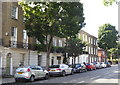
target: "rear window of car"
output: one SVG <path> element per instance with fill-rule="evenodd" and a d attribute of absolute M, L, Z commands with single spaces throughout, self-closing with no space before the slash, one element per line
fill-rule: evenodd
<path fill-rule="evenodd" d="M 49 66 L 49 68 L 59 68 L 61 66 L 57 65 L 51 65 L 53 66 Z"/>
<path fill-rule="evenodd" d="M 89 65 L 91 64 L 87 64 L 85 65 Z"/>
<path fill-rule="evenodd" d="M 76 64 L 75 67 L 80 67 L 81 65 L 80 64 Z"/>

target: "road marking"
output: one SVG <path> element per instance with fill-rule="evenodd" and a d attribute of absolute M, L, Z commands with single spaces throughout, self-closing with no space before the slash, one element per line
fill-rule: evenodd
<path fill-rule="evenodd" d="M 78 82 L 78 83 L 82 83 L 86 81 L 80 81 L 82 82 Z"/>
<path fill-rule="evenodd" d="M 62 82 L 65 83 L 69 83 L 67 82 Z"/>
<path fill-rule="evenodd" d="M 101 76 L 98 76 L 94 77 L 90 78 L 90 79 L 94 79 L 99 77 Z"/>
<path fill-rule="evenodd" d="M 92 82 L 93 83 L 118 83 L 118 79 L 98 79 Z"/>

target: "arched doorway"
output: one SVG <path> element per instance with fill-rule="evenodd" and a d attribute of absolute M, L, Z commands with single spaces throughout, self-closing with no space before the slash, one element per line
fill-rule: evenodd
<path fill-rule="evenodd" d="M 12 60 L 11 53 L 8 53 L 6 57 L 6 75 L 12 75 Z"/>

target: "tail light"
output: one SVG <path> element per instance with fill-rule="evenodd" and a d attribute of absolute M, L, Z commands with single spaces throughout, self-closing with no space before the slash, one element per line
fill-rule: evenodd
<path fill-rule="evenodd" d="M 47 70 L 50 71 L 50 69 Z"/>
<path fill-rule="evenodd" d="M 55 69 L 58 70 L 62 70 L 60 69 Z"/>
<path fill-rule="evenodd" d="M 27 72 L 30 72 L 30 69 L 28 67 Z"/>

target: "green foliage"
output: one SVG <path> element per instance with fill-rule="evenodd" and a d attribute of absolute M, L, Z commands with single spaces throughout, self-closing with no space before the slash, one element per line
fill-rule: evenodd
<path fill-rule="evenodd" d="M 101 26 L 100 25 L 98 32 L 98 43 L 99 47 L 107 51 L 107 50 L 112 48 L 116 48 L 117 44 L 117 42 L 116 42 L 118 38 L 117 34 L 118 34 L 117 30 L 114 28 L 116 27 L 109 24 L 105 24 Z"/>
<path fill-rule="evenodd" d="M 53 46 L 51 50 L 51 52 L 62 53 L 66 52 L 65 51 L 65 47 L 61 47 Z"/>
<path fill-rule="evenodd" d="M 52 47 L 52 41 L 54 36 L 56 36 L 62 38 L 66 38 L 75 36 L 79 31 L 82 28 L 81 25 L 84 21 L 83 12 L 83 5 L 79 2 L 29 2 L 23 3 L 25 2 L 20 2 L 20 4 L 22 7 L 24 12 L 25 22 L 25 27 L 27 31 L 29 37 L 35 37 L 41 44 L 42 45 L 44 45 L 44 41 L 46 41 L 47 59 L 46 67 L 48 68 L 49 61 L 49 57 Z M 49 38 L 48 40 L 48 36 L 49 34 Z M 40 47 L 38 46 L 40 49 L 41 47 L 40 45 Z"/>
<path fill-rule="evenodd" d="M 36 44 L 35 46 L 39 53 L 40 52 L 47 52 L 46 47 L 48 45 L 42 44 Z"/>
<path fill-rule="evenodd" d="M 51 48 L 51 53 L 55 53 L 53 52 L 60 53 L 64 53 L 65 51 L 65 47 L 61 47 L 53 46 Z M 45 44 L 36 44 L 35 46 L 39 53 L 40 52 L 47 52 L 46 47 L 48 46 Z"/>
<path fill-rule="evenodd" d="M 112 48 L 108 50 L 109 56 L 110 58 L 112 56 L 113 59 L 117 59 L 118 55 L 118 49 L 116 48 Z"/>
<path fill-rule="evenodd" d="M 118 0 L 103 0 L 103 4 L 106 6 L 110 6 L 111 5 Z"/>
<path fill-rule="evenodd" d="M 27 31 L 29 36 L 34 37 L 39 41 L 42 43 L 43 43 L 46 37 L 44 36 L 49 35 L 61 37 L 68 37 L 75 36 L 81 28 L 80 25 L 84 22 L 83 11 L 83 5 L 81 3 L 77 2 L 60 2 L 62 3 L 53 2 L 47 3 L 49 2 L 37 2 L 31 3 L 31 2 L 24 4 L 23 2 L 19 3 L 22 5 L 24 13 L 25 21 L 25 27 Z M 35 6 L 30 6 L 32 4 Z"/>
<path fill-rule="evenodd" d="M 69 56 L 74 56 L 75 57 L 83 53 L 84 47 L 86 46 L 84 42 L 81 42 L 83 41 L 77 38 L 71 38 L 67 40 L 65 50 L 67 54 L 68 52 Z"/>

